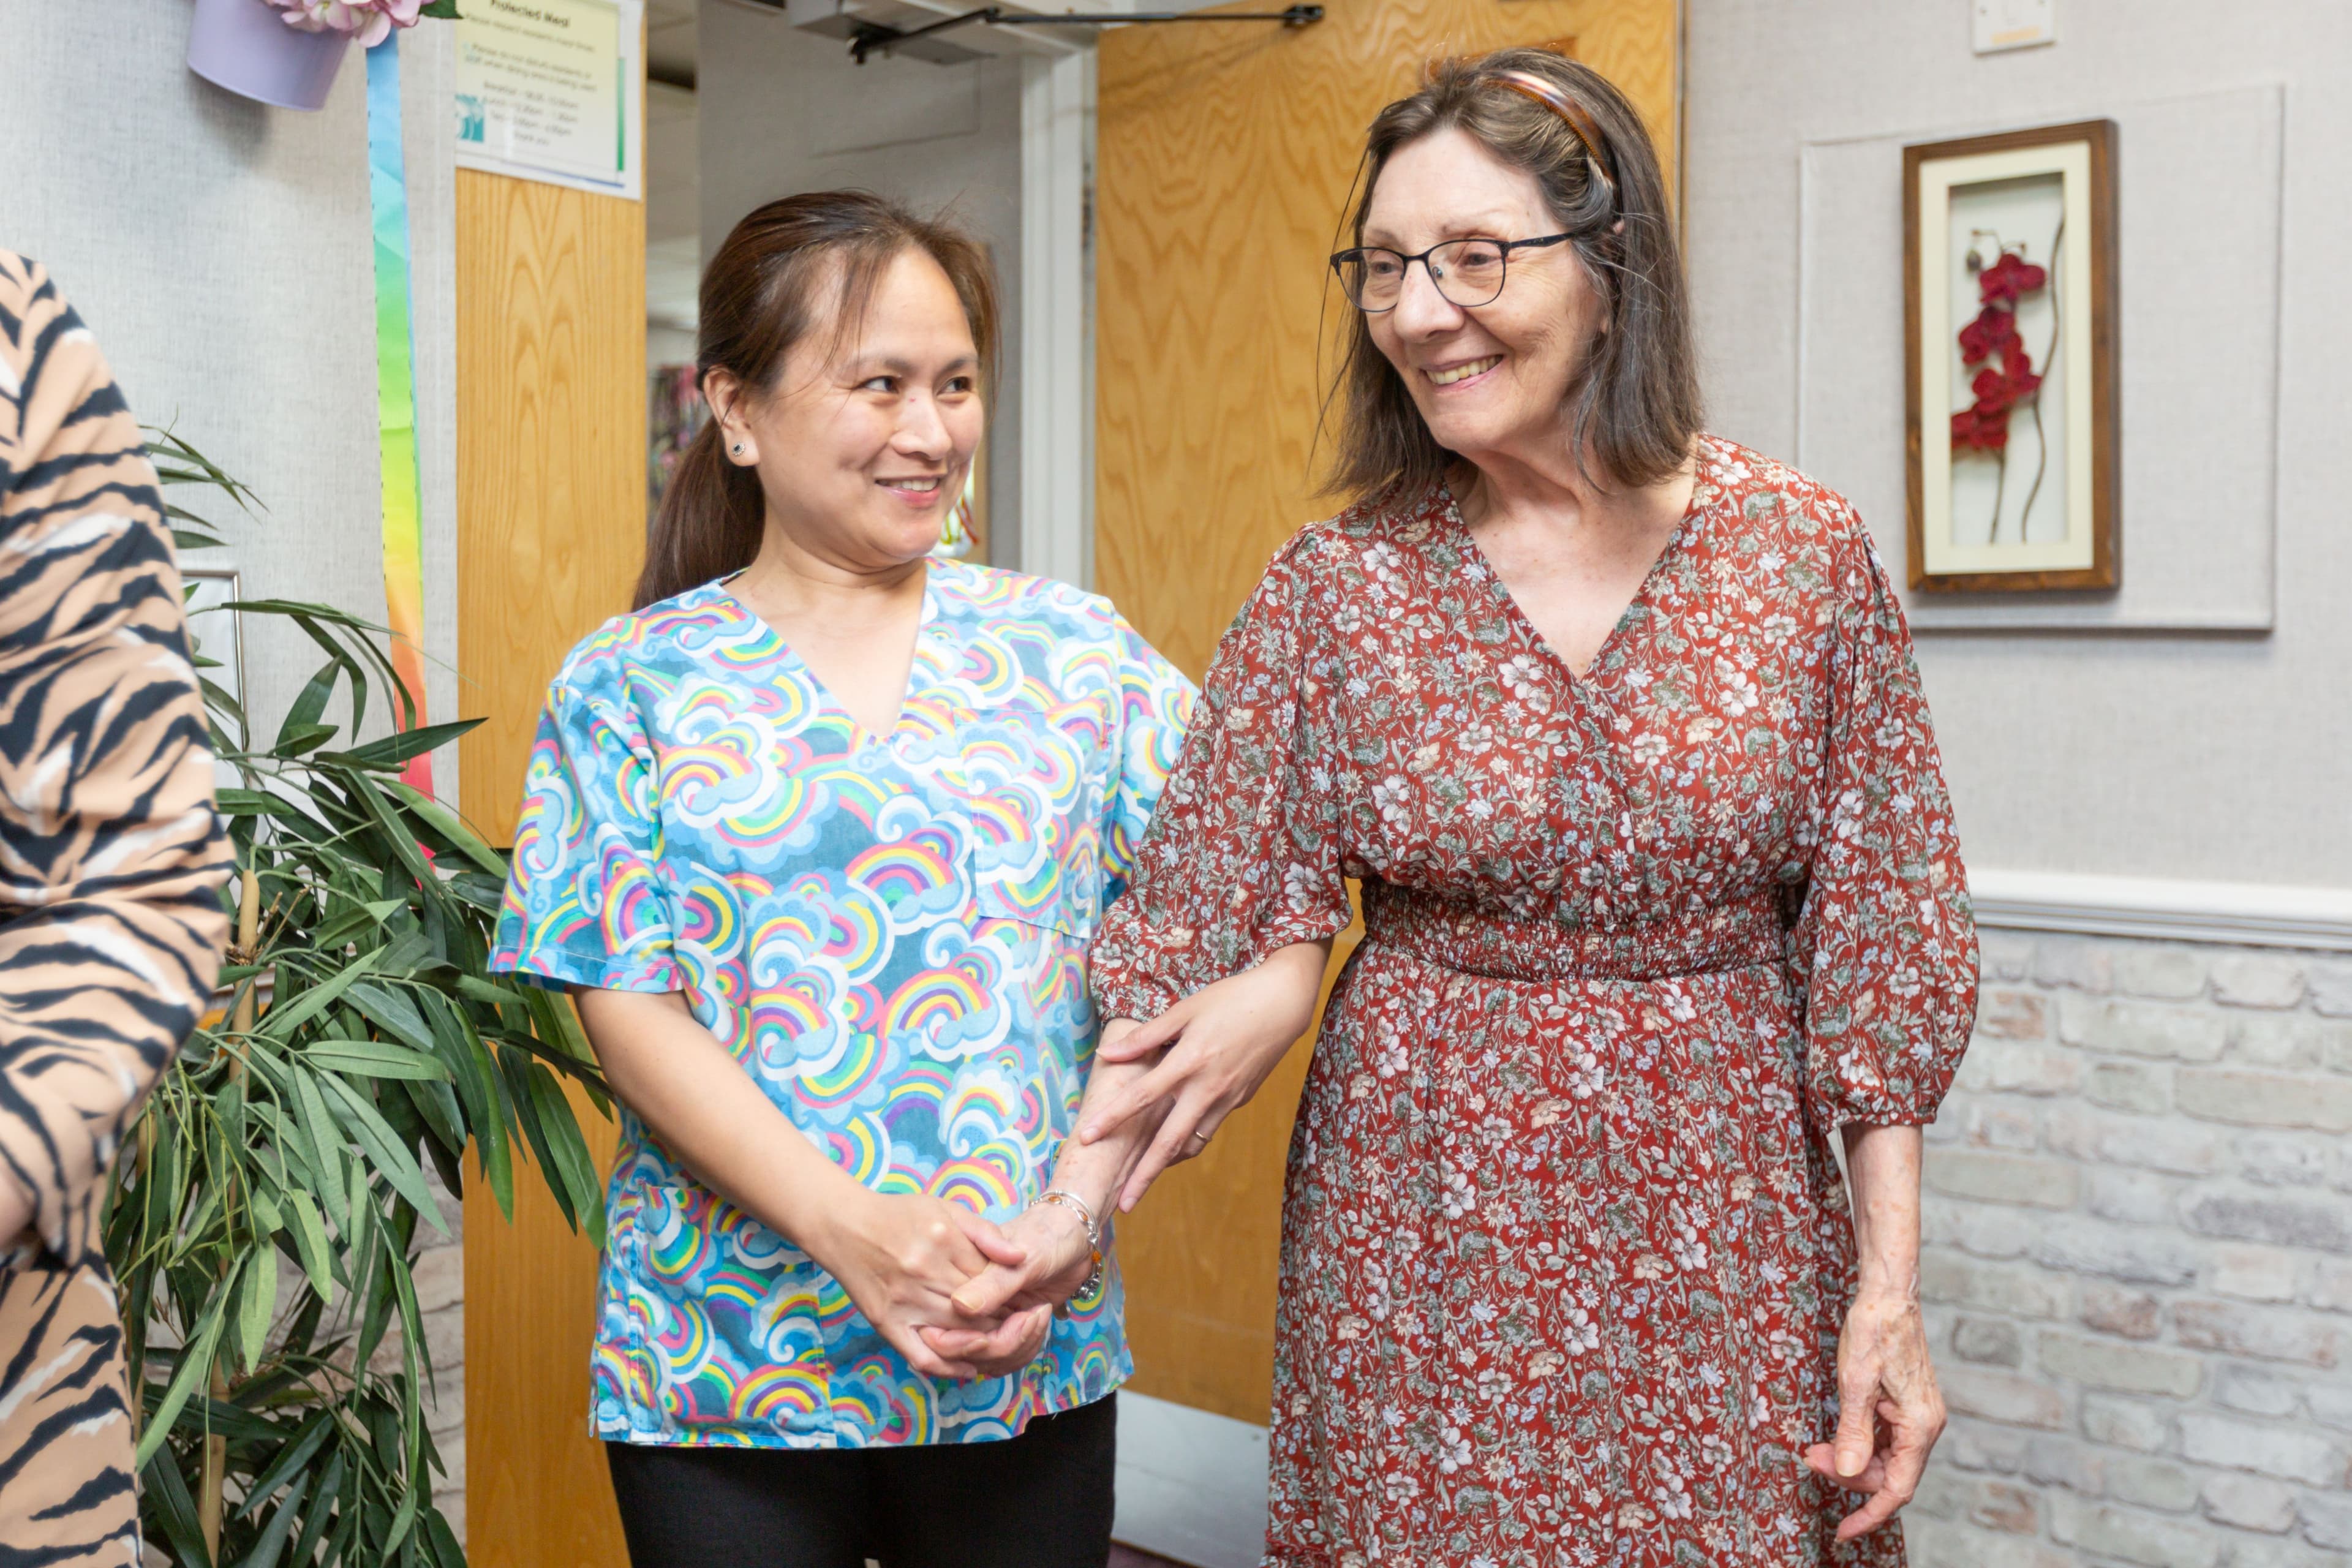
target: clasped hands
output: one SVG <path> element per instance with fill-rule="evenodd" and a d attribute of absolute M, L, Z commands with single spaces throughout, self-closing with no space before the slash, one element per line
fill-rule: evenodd
<path fill-rule="evenodd" d="M 860 1310 L 916 1370 L 935 1378 L 971 1380 L 1007 1376 L 1037 1357 L 1050 1331 L 1054 1307 L 1083 1287 L 1091 1271 L 1092 1249 L 1081 1218 L 1059 1205 L 1036 1205 L 1001 1226 L 954 1204 L 925 1194 L 867 1194 L 817 1259 L 840 1281 Z"/>
<path fill-rule="evenodd" d="M 845 1209 L 835 1211 L 809 1250 L 842 1284 L 860 1310 L 916 1370 L 932 1377 L 970 1379 L 1003 1376 L 1034 1360 L 1050 1331 L 1053 1308 L 1082 1288 L 1092 1269 L 1092 1248 L 1081 1216 L 1064 1205 L 1037 1205 L 1003 1226 L 926 1194 L 877 1194 L 857 1188 Z M 1105 1029 L 1080 1116 L 1078 1163 L 1101 1167 L 1099 1192 L 1117 1194 L 1120 1210 L 1130 1209 L 1162 1169 L 1200 1152 L 1227 1114 L 1250 1097 L 1309 1023 L 1328 944 L 1306 942 L 1286 949 L 1254 969 L 1206 987 L 1149 1023 L 1118 1020 Z"/>

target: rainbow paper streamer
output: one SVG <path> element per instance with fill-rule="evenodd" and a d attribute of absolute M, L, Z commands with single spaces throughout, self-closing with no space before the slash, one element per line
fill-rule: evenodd
<path fill-rule="evenodd" d="M 413 714 L 394 713 L 400 728 L 425 723 L 420 479 L 414 380 L 413 285 L 403 142 L 397 31 L 367 53 L 369 165 L 373 243 L 384 580 L 393 666 L 415 703 Z M 433 793 L 430 756 L 413 758 L 403 770 L 403 780 L 428 795 Z"/>

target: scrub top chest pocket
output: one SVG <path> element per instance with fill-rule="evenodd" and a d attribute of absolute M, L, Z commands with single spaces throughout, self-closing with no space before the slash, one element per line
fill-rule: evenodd
<path fill-rule="evenodd" d="M 1115 716 L 1109 693 L 1054 704 L 1013 703 L 976 716 L 961 729 L 957 756 L 950 766 L 951 786 L 971 823 L 968 842 L 973 898 L 982 919 L 1007 919 L 1054 930 L 1083 942 L 1092 937 L 1103 907 L 1102 817 L 1107 792 L 1117 784 Z"/>

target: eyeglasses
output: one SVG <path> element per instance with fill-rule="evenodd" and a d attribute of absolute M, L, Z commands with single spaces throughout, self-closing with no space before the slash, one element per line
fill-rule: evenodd
<path fill-rule="evenodd" d="M 1393 309 L 1401 298 L 1406 273 L 1412 262 L 1422 263 L 1438 294 L 1458 308 L 1473 309 L 1493 302 L 1505 286 L 1509 254 L 1515 250 L 1552 247 L 1572 237 L 1563 234 L 1509 241 L 1473 238 L 1445 242 L 1410 257 L 1384 247 L 1356 247 L 1335 254 L 1329 260 L 1349 300 L 1366 313 L 1382 313 Z"/>

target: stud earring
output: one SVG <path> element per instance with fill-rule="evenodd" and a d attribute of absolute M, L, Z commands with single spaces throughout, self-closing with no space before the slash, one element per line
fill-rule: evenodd
<path fill-rule="evenodd" d="M 745 443 L 738 442 L 732 445 L 730 448 L 732 455 L 740 458 L 745 453 Z"/>

